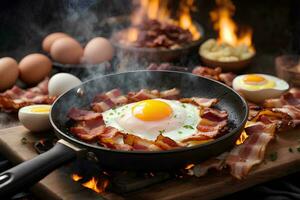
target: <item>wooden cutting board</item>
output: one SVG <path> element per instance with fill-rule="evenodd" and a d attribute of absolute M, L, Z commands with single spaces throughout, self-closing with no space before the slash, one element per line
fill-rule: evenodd
<path fill-rule="evenodd" d="M 51 173 L 32 188 L 33 192 L 42 199 L 49 199 L 53 200 L 60 199 L 72 200 L 81 199 L 128 199 L 138 200 L 143 199 L 147 200 L 158 199 L 166 200 L 181 199 L 212 199 L 236 192 L 263 182 L 284 176 L 300 170 L 300 129 L 296 129 L 291 131 L 278 134 L 277 138 L 271 142 L 268 147 L 265 159 L 262 163 L 253 169 L 246 179 L 242 180 L 237 180 L 231 177 L 227 171 L 219 172 L 212 172 L 205 176 L 200 178 L 193 177 L 189 177 L 181 179 L 174 179 L 154 185 L 136 192 L 132 192 L 122 196 L 113 193 L 97 194 L 83 187 L 78 183 L 71 180 L 70 176 L 71 174 L 70 167 L 66 166 L 60 168 Z M 10 160 L 14 163 L 19 163 L 32 158 L 38 155 L 33 148 L 33 143 L 43 137 L 43 134 L 33 134 L 29 132 L 22 126 L 14 127 L 0 130 L 0 150 Z M 277 151 L 277 158 L 274 162 L 270 160 L 270 155 Z M 26 138 L 27 143 L 22 142 L 22 138 Z M 289 152 L 291 148 L 294 152 Z"/>

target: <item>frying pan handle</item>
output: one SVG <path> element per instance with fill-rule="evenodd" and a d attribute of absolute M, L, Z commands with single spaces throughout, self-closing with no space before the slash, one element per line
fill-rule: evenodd
<path fill-rule="evenodd" d="M 43 178 L 55 169 L 64 164 L 70 161 L 76 157 L 76 151 L 65 145 L 58 142 L 55 146 L 48 151 L 30 160 L 24 162 L 0 174 L 0 197 L 7 197 L 12 195 L 25 189 L 31 186 Z"/>

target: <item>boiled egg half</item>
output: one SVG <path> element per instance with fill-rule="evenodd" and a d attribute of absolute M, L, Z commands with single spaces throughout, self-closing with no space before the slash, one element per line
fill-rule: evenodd
<path fill-rule="evenodd" d="M 30 131 L 35 132 L 43 131 L 47 130 L 51 128 L 51 125 L 49 119 L 49 115 L 51 107 L 51 105 L 46 105 L 40 104 L 42 105 L 34 105 L 26 106 L 20 109 L 18 113 L 18 117 L 23 126 L 30 130 Z"/>
<path fill-rule="evenodd" d="M 236 77 L 233 81 L 233 88 L 242 94 L 246 99 L 255 103 L 259 103 L 267 99 L 271 98 L 275 98 L 279 96 L 289 88 L 289 86 L 287 82 L 274 76 L 263 74 L 244 74 L 246 75 L 241 75 Z"/>

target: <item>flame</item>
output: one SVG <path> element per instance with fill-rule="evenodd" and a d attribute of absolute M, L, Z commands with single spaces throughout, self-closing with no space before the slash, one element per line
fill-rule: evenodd
<path fill-rule="evenodd" d="M 190 9 L 193 8 L 194 1 L 192 0 L 187 0 L 185 1 L 181 1 L 180 7 L 181 9 L 179 20 L 179 26 L 182 28 L 186 30 L 189 30 L 193 36 L 194 41 L 195 40 L 197 40 L 200 38 L 200 34 L 197 29 L 197 28 L 193 23 L 190 13 Z"/>
<path fill-rule="evenodd" d="M 240 144 L 244 143 L 245 140 L 249 137 L 245 131 L 243 131 L 240 136 L 238 140 L 236 141 L 236 145 L 240 145 Z"/>
<path fill-rule="evenodd" d="M 104 192 L 107 187 L 109 183 L 110 182 L 106 179 L 103 179 L 99 184 L 99 181 L 94 177 L 92 177 L 92 179 L 82 184 L 83 186 L 92 190 L 98 193 L 100 193 Z"/>
<path fill-rule="evenodd" d="M 211 18 L 214 24 L 214 29 L 218 31 L 219 32 L 218 41 L 220 43 L 226 43 L 235 46 L 245 45 L 250 48 L 254 50 L 253 46 L 252 45 L 252 30 L 249 28 L 245 30 L 240 34 L 239 35 L 237 34 L 238 30 L 238 28 L 236 24 L 232 19 L 232 17 L 235 11 L 235 7 L 231 1 L 232 0 L 216 0 L 217 8 L 218 9 L 216 9 L 210 13 Z"/>
<path fill-rule="evenodd" d="M 128 29 L 128 34 L 127 32 L 128 37 L 129 38 L 127 38 L 129 42 L 133 42 L 137 40 L 138 36 L 138 30 L 139 29 L 135 28 L 132 27 Z"/>
<path fill-rule="evenodd" d="M 187 170 L 188 170 L 194 167 L 196 165 L 192 164 L 188 164 L 185 168 Z"/>
<path fill-rule="evenodd" d="M 81 175 L 76 174 L 72 174 L 72 176 L 71 176 L 73 180 L 77 182 L 78 181 L 82 179 L 84 177 L 79 176 Z"/>
<path fill-rule="evenodd" d="M 191 12 L 194 8 L 194 0 L 180 0 L 180 6 L 178 16 L 178 20 L 171 18 L 171 13 L 168 5 L 170 1 L 166 0 L 133 0 L 133 5 L 138 9 L 135 9 L 131 16 L 131 25 L 134 26 L 141 24 L 146 17 L 146 19 L 157 20 L 161 22 L 177 25 L 183 29 L 189 30 L 193 36 L 193 40 L 198 40 L 201 36 L 201 35 L 196 26 L 192 21 Z M 127 33 L 127 38 L 129 42 L 135 42 L 139 33 L 138 29 L 129 28 L 129 30 Z"/>

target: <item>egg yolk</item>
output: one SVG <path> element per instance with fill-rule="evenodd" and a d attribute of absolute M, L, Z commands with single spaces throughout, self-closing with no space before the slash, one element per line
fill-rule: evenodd
<path fill-rule="evenodd" d="M 50 112 L 50 106 L 48 107 L 37 107 L 31 108 L 31 112 L 39 113 L 43 113 Z"/>
<path fill-rule="evenodd" d="M 254 75 L 249 75 L 245 76 L 243 80 L 244 80 L 245 83 L 250 84 L 262 84 L 266 82 L 267 80 L 263 77 L 262 76 L 253 74 Z"/>
<path fill-rule="evenodd" d="M 145 100 L 137 103 L 136 104 L 136 105 L 132 107 L 132 112 L 135 117 L 141 120 L 146 121 L 156 121 L 161 120 L 168 117 L 172 114 L 172 108 L 165 102 L 158 100 Z"/>

